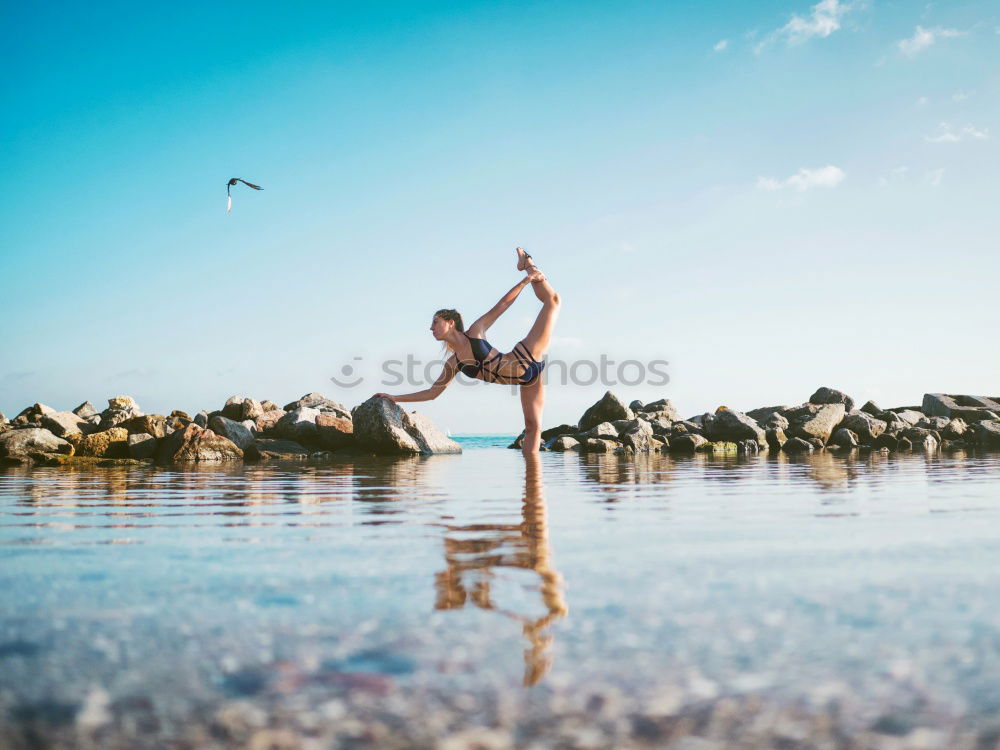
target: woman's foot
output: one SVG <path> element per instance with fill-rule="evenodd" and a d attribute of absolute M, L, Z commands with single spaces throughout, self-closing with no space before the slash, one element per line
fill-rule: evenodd
<path fill-rule="evenodd" d="M 525 252 L 521 247 L 517 247 L 516 250 L 518 257 L 517 266 L 517 270 L 522 271 L 533 265 L 530 255 Z"/>
<path fill-rule="evenodd" d="M 545 281 L 546 279 L 545 275 L 532 265 L 527 277 L 528 281 L 533 283 L 538 282 Z"/>

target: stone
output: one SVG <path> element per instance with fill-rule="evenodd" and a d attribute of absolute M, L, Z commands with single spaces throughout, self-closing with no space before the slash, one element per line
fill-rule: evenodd
<path fill-rule="evenodd" d="M 6 459 L 8 463 L 28 463 L 41 454 L 52 454 L 73 455 L 75 449 L 71 443 L 55 435 L 46 428 L 30 428 L 13 429 L 0 433 L 0 458 Z"/>
<path fill-rule="evenodd" d="M 159 462 L 166 463 L 174 462 L 181 463 L 193 462 L 206 463 L 241 461 L 244 457 L 243 451 L 235 444 L 226 438 L 216 434 L 210 429 L 205 429 L 191 422 L 182 430 L 178 430 L 160 441 L 156 457 Z"/>
<path fill-rule="evenodd" d="M 90 401 L 86 401 L 71 411 L 82 419 L 85 419 L 97 415 L 98 413 L 94 405 Z"/>
<path fill-rule="evenodd" d="M 824 405 L 829 404 L 843 404 L 845 407 L 845 411 L 853 411 L 854 403 L 853 399 L 846 394 L 838 390 L 825 387 L 821 387 L 812 394 L 807 403 Z"/>
<path fill-rule="evenodd" d="M 271 411 L 275 411 L 281 408 L 274 402 L 269 400 L 265 400 L 261 402 L 261 406 L 264 413 Z"/>
<path fill-rule="evenodd" d="M 545 442 L 562 435 L 575 435 L 580 431 L 576 425 L 563 424 L 556 427 L 543 430 L 540 434 L 541 440 Z"/>
<path fill-rule="evenodd" d="M 858 410 L 847 414 L 841 422 L 840 427 L 848 430 L 855 434 L 859 443 L 872 444 L 874 440 L 886 430 L 887 423 L 864 411 Z"/>
<path fill-rule="evenodd" d="M 765 432 L 753 419 L 739 411 L 731 409 L 726 409 L 716 413 L 710 425 L 705 429 L 705 437 L 714 442 L 738 442 L 748 439 L 755 440 L 759 445 L 766 444 L 766 437 Z"/>
<path fill-rule="evenodd" d="M 773 450 L 780 450 L 787 439 L 782 428 L 778 427 L 769 427 L 765 432 L 765 438 L 769 447 Z"/>
<path fill-rule="evenodd" d="M 292 411 L 302 408 L 312 408 L 324 411 L 340 412 L 340 416 L 350 417 L 350 411 L 342 404 L 333 401 L 318 393 L 314 392 L 305 395 L 299 399 L 284 406 L 284 411 Z"/>
<path fill-rule="evenodd" d="M 831 443 L 840 447 L 849 448 L 858 447 L 860 444 L 859 437 L 856 433 L 849 429 L 844 427 L 839 427 L 832 435 L 830 439 Z"/>
<path fill-rule="evenodd" d="M 700 448 L 702 452 L 720 455 L 735 455 L 739 453 L 739 448 L 736 442 L 728 441 L 710 441 Z"/>
<path fill-rule="evenodd" d="M 87 424 L 85 420 L 81 418 L 73 412 L 64 411 L 46 414 L 41 417 L 41 424 L 43 428 L 47 429 L 58 437 L 65 437 L 71 434 L 83 434 L 83 426 Z"/>
<path fill-rule="evenodd" d="M 942 429 L 942 437 L 951 440 L 957 440 L 963 438 L 968 430 L 968 426 L 965 421 L 959 418 L 955 418 L 950 420 L 948 424 Z"/>
<path fill-rule="evenodd" d="M 209 413 L 205 409 L 196 414 L 192 421 L 199 426 L 203 428 L 207 428 L 209 420 Z"/>
<path fill-rule="evenodd" d="M 607 438 L 617 442 L 618 438 L 618 431 L 611 422 L 601 422 L 582 434 L 589 438 Z"/>
<path fill-rule="evenodd" d="M 317 445 L 319 441 L 316 420 L 320 413 L 318 409 L 307 407 L 300 407 L 286 413 L 275 425 L 273 429 L 276 436 L 296 442 L 306 446 Z"/>
<path fill-rule="evenodd" d="M 889 410 L 894 415 L 897 420 L 905 422 L 909 426 L 915 426 L 925 415 L 919 411 L 906 407 L 898 409 L 893 409 Z"/>
<path fill-rule="evenodd" d="M 656 416 L 647 420 L 652 430 L 654 435 L 669 436 L 672 430 L 673 424 L 670 420 L 660 416 Z"/>
<path fill-rule="evenodd" d="M 816 450 L 822 450 L 825 446 L 825 441 L 818 437 L 814 437 L 807 440 Z"/>
<path fill-rule="evenodd" d="M 273 429 L 286 413 L 283 409 L 274 409 L 266 411 L 259 417 L 255 420 L 258 431 L 263 433 Z"/>
<path fill-rule="evenodd" d="M 158 439 L 166 436 L 168 428 L 166 416 L 156 414 L 152 414 L 132 418 L 121 424 L 120 426 L 128 430 L 129 434 L 148 434 Z"/>
<path fill-rule="evenodd" d="M 833 431 L 843 419 L 845 414 L 845 405 L 841 403 L 834 403 L 821 406 L 817 412 L 811 416 L 804 415 L 796 419 L 789 418 L 791 422 L 789 430 L 792 436 L 808 440 L 816 437 L 824 443 L 828 441 Z"/>
<path fill-rule="evenodd" d="M 643 420 L 637 419 L 633 425 L 619 434 L 622 445 L 631 448 L 637 452 L 649 452 L 652 448 L 652 441 L 653 431 L 649 424 Z"/>
<path fill-rule="evenodd" d="M 788 419 L 780 413 L 776 412 L 772 412 L 761 425 L 765 430 L 768 428 L 774 428 L 784 430 L 788 428 L 790 423 Z"/>
<path fill-rule="evenodd" d="M 168 424 L 175 429 L 181 429 L 192 422 L 191 417 L 185 412 L 181 410 L 173 410 L 168 417 Z"/>
<path fill-rule="evenodd" d="M 671 429 L 671 434 L 677 434 L 681 432 L 703 435 L 703 428 L 698 424 L 689 420 L 682 421 L 675 421 Z"/>
<path fill-rule="evenodd" d="M 654 448 L 659 449 L 657 450 L 665 451 L 669 449 L 670 443 L 669 439 L 665 435 L 661 435 L 654 433 L 652 439 L 654 442 Z"/>
<path fill-rule="evenodd" d="M 659 399 L 648 403 L 639 410 L 647 414 L 655 414 L 664 418 L 672 422 L 678 420 L 678 413 L 676 409 L 672 404 L 669 399 Z"/>
<path fill-rule="evenodd" d="M 572 437 L 567 435 L 563 435 L 553 439 L 546 445 L 549 450 L 562 452 L 579 449 L 580 445 L 579 441 Z"/>
<path fill-rule="evenodd" d="M 908 438 L 904 437 L 900 437 L 896 443 L 896 450 L 907 451 L 912 449 L 912 442 Z"/>
<path fill-rule="evenodd" d="M 925 417 L 917 422 L 916 427 L 934 430 L 942 430 L 949 424 L 950 419 L 946 417 L 925 416 Z"/>
<path fill-rule="evenodd" d="M 381 397 L 373 397 L 353 409 L 354 436 L 358 446 L 383 454 L 417 454 L 462 453 L 461 445 L 446 436 L 426 417 L 415 412 L 406 412 L 393 400 Z"/>
<path fill-rule="evenodd" d="M 121 395 L 112 398 L 108 400 L 108 409 L 130 411 L 138 412 L 139 408 L 138 405 L 132 397 L 125 395 Z"/>
<path fill-rule="evenodd" d="M 785 410 L 782 414 L 791 423 L 804 418 L 816 415 L 824 407 L 820 405 L 806 403 L 797 407 L 793 407 Z"/>
<path fill-rule="evenodd" d="M 253 434 L 241 423 L 227 417 L 219 415 L 211 418 L 208 424 L 209 429 L 217 435 L 225 438 L 229 440 L 239 447 L 245 453 L 255 442 Z"/>
<path fill-rule="evenodd" d="M 638 412 L 643 410 L 643 401 L 636 399 L 629 403 L 628 407 L 634 412 Z"/>
<path fill-rule="evenodd" d="M 309 458 L 310 452 L 302 446 L 292 441 L 277 439 L 262 438 L 257 440 L 256 445 L 260 460 L 305 460 Z"/>
<path fill-rule="evenodd" d="M 40 403 L 36 403 L 31 406 L 27 407 L 20 412 L 11 420 L 13 424 L 20 426 L 28 425 L 40 427 L 42 417 L 51 415 L 57 413 L 56 409 Z"/>
<path fill-rule="evenodd" d="M 873 400 L 869 400 L 862 406 L 860 410 L 873 416 L 879 419 L 884 419 L 884 410 L 879 407 Z"/>
<path fill-rule="evenodd" d="M 334 450 L 354 445 L 354 428 L 352 419 L 340 417 L 330 413 L 320 413 L 316 418 L 317 435 L 320 444 L 328 449 Z"/>
<path fill-rule="evenodd" d="M 611 453 L 618 445 L 617 441 L 604 440 L 597 438 L 586 438 L 581 445 L 581 451 L 591 453 Z"/>
<path fill-rule="evenodd" d="M 694 433 L 683 433 L 683 434 L 673 436 L 670 441 L 670 452 L 675 453 L 692 453 L 707 445 L 709 441 L 701 435 Z"/>
<path fill-rule="evenodd" d="M 928 416 L 937 416 L 949 418 L 960 418 L 967 422 L 976 422 L 985 419 L 995 419 L 1000 413 L 1000 397 L 990 397 L 966 395 L 954 395 L 938 393 L 930 393 L 923 396 L 921 411 Z"/>
<path fill-rule="evenodd" d="M 814 446 L 810 443 L 803 439 L 798 437 L 794 437 L 784 442 L 781 449 L 785 453 L 810 453 L 814 451 Z"/>
<path fill-rule="evenodd" d="M 977 445 L 988 447 L 1000 447 L 1000 419 L 995 420 L 985 420 L 970 425 L 971 439 Z"/>
<path fill-rule="evenodd" d="M 613 422 L 617 420 L 631 420 L 635 416 L 631 409 L 622 403 L 620 399 L 608 390 L 602 398 L 585 411 L 579 422 L 579 430 L 584 432 L 603 422 Z"/>
<path fill-rule="evenodd" d="M 782 405 L 781 406 L 759 407 L 744 413 L 759 424 L 764 424 L 769 417 L 775 413 L 781 414 L 790 407 Z"/>
<path fill-rule="evenodd" d="M 136 433 L 128 435 L 128 446 L 129 456 L 134 459 L 142 459 L 154 457 L 157 451 L 158 441 L 153 435 L 145 433 Z"/>
<path fill-rule="evenodd" d="M 79 455 L 113 458 L 125 458 L 129 456 L 128 435 L 128 430 L 123 427 L 114 427 L 85 436 L 81 441 L 77 450 Z"/>

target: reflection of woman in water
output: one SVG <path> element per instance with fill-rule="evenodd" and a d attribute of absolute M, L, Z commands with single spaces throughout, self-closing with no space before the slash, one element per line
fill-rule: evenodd
<path fill-rule="evenodd" d="M 384 393 L 374 394 L 400 402 L 422 401 L 436 398 L 449 384 L 458 372 L 492 383 L 519 385 L 525 428 L 522 451 L 537 452 L 539 446 L 544 402 L 544 384 L 540 376 L 544 365 L 542 359 L 548 350 L 561 301 L 558 295 L 535 265 L 530 255 L 518 248 L 517 270 L 526 272 L 526 276 L 500 299 L 495 306 L 475 321 L 466 331 L 460 314 L 455 309 L 442 309 L 435 313 L 430 329 L 435 339 L 442 341 L 452 353 L 441 375 L 430 388 L 415 393 L 393 396 Z M 513 303 L 528 283 L 543 305 L 530 331 L 509 353 L 502 353 L 483 338 L 484 334 Z"/>
<path fill-rule="evenodd" d="M 561 576 L 552 567 L 548 537 L 546 502 L 544 498 L 539 454 L 531 451 L 526 456 L 525 486 L 521 524 L 479 524 L 464 526 L 448 526 L 445 541 L 446 570 L 437 574 L 435 584 L 437 591 L 436 609 L 462 609 L 469 599 L 478 607 L 499 612 L 521 623 L 529 645 L 524 652 L 525 666 L 524 685 L 535 685 L 551 667 L 551 658 L 548 652 L 553 640 L 552 636 L 544 631 L 553 621 L 566 615 L 568 611 L 562 592 Z M 534 571 L 540 578 L 539 592 L 547 614 L 537 618 L 498 608 L 492 597 L 490 583 L 498 569 L 517 568 Z"/>

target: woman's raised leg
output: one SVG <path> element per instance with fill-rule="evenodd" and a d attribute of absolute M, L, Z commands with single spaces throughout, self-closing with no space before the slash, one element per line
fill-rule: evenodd
<path fill-rule="evenodd" d="M 544 384 L 542 378 L 538 377 L 535 381 L 528 385 L 524 385 L 519 387 L 525 426 L 525 432 L 522 444 L 522 453 L 537 453 L 539 447 L 544 403 Z"/>
<path fill-rule="evenodd" d="M 529 274 L 533 291 L 543 304 L 530 331 L 522 341 L 523 345 L 527 348 L 535 360 L 541 360 L 549 349 L 552 334 L 561 304 L 561 299 L 544 276 L 537 269 Z"/>

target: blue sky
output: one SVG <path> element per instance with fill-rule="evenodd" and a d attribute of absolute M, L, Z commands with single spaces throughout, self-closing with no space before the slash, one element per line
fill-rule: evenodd
<path fill-rule="evenodd" d="M 382 385 L 381 361 L 412 356 L 428 362 L 441 355 L 427 328 L 434 309 L 455 306 L 471 322 L 517 280 L 512 247 L 524 244 L 565 299 L 551 360 L 667 360 L 666 386 L 612 386 L 625 400 L 669 397 L 686 416 L 724 404 L 737 408 L 803 401 L 821 384 L 890 406 L 918 402 L 924 391 L 1000 392 L 997 175 L 1000 122 L 1000 8 L 993 2 L 783 2 L 589 3 L 175 4 L 165 8 L 131 3 L 3 8 L 0 204 L 0 410 L 9 416 L 37 400 L 62 409 L 128 392 L 148 411 L 216 409 L 233 393 L 286 402 L 315 389 L 353 406 L 375 392 L 418 390 Z M 455 384 L 436 401 L 414 405 L 454 433 L 520 430 L 520 404 L 506 387 Z M 545 424 L 573 421 L 606 387 L 549 384 Z M 527 332 L 539 305 L 528 291 L 488 335 L 506 351 Z M 235 175 L 260 183 L 266 191 L 235 190 L 233 213 L 225 214 L 225 181 Z M 329 380 L 349 363 L 365 381 L 357 388 L 339 388 Z"/>

